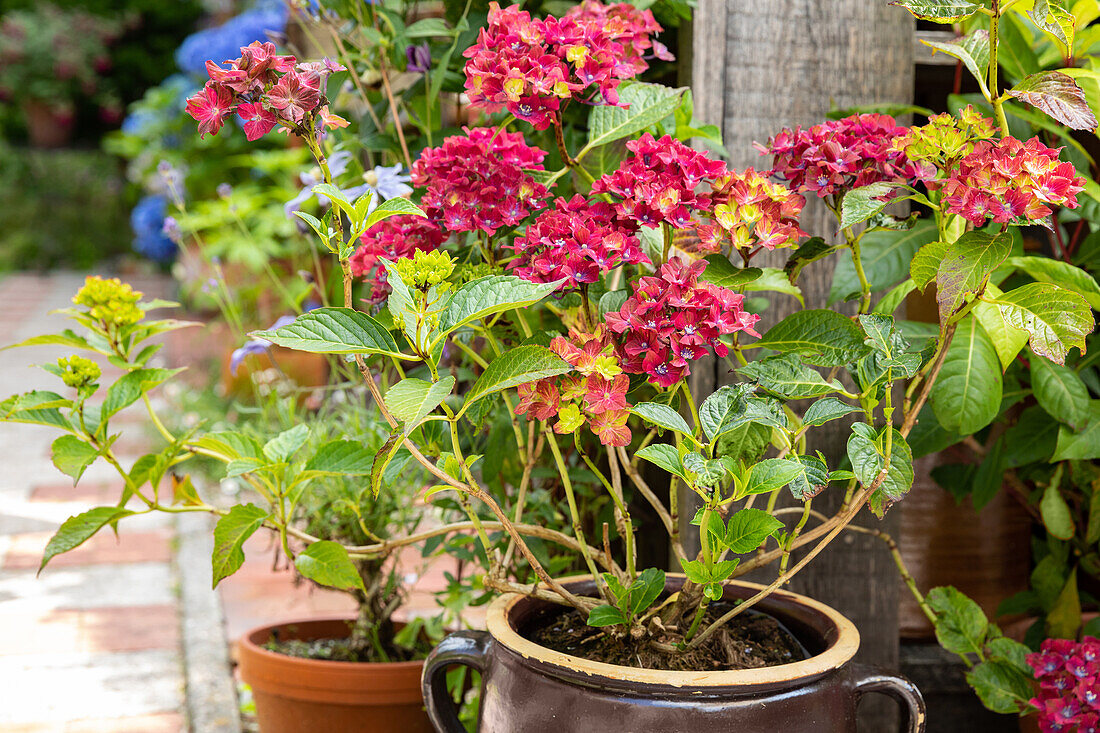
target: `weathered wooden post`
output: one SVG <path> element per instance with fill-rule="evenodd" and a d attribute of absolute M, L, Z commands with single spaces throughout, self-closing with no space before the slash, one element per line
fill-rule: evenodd
<path fill-rule="evenodd" d="M 878 0 L 699 0 L 693 19 L 690 72 L 697 119 L 721 126 L 732 168 L 770 167 L 770 160 L 760 156 L 751 144 L 765 141 L 783 126 L 812 125 L 824 120 L 830 108 L 877 103 L 911 103 L 913 92 L 914 21 L 908 12 Z M 794 581 L 791 590 L 806 593 L 842 611 L 856 623 L 863 638 L 859 660 L 896 668 L 898 659 L 897 609 L 899 580 L 888 553 L 877 539 L 845 532 Z M 832 260 L 808 266 L 799 280 L 808 308 L 823 307 L 831 284 Z M 812 195 L 803 217 L 803 229 L 828 238 L 836 233 L 835 219 Z M 844 457 L 849 425 L 837 420 L 816 445 L 834 466 Z M 693 392 L 703 396 L 728 379 L 724 365 L 713 362 L 693 368 Z M 869 702 L 861 714 L 861 729 L 878 732 L 893 729 L 891 707 Z M 792 297 L 776 296 L 764 317 L 765 328 L 800 307 Z M 815 499 L 815 508 L 834 511 L 842 498 L 835 489 Z M 897 525 L 899 506 L 883 522 L 887 532 Z M 765 265 L 781 267 L 785 256 L 780 251 Z M 871 516 L 864 512 L 857 520 L 867 525 Z"/>

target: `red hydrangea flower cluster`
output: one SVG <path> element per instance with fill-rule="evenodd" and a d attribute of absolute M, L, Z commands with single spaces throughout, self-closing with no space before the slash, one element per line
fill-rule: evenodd
<path fill-rule="evenodd" d="M 517 225 L 548 196 L 547 188 L 535 180 L 522 169 L 541 170 L 546 151 L 526 145 L 521 133 L 509 133 L 486 127 L 482 128 L 464 128 L 465 136 L 453 136 L 446 138 L 441 146 L 424 150 L 411 169 L 411 179 L 414 185 L 427 187 L 420 204 L 431 218 L 442 221 L 444 227 L 453 232 L 481 230 L 492 234 L 500 227 Z"/>
<path fill-rule="evenodd" d="M 705 224 L 697 227 L 703 247 L 710 252 L 719 252 L 727 245 L 744 249 L 761 246 L 769 250 L 796 245 L 799 237 L 808 236 L 800 228 L 798 219 L 806 199 L 780 184 L 772 182 L 751 167 L 742 173 L 731 172 L 719 177 L 713 184 L 714 224 Z"/>
<path fill-rule="evenodd" d="M 553 429 L 560 434 L 572 434 L 586 423 L 603 445 L 627 446 L 632 435 L 627 425 L 630 406 L 626 399 L 630 379 L 623 371 L 606 330 L 598 326 L 593 334 L 570 331 L 569 338 L 555 337 L 549 348 L 574 367 L 575 372 L 518 386 L 520 401 L 515 410 L 516 415 L 528 414 L 533 419 L 544 420 L 559 418 Z"/>
<path fill-rule="evenodd" d="M 621 79 L 633 78 L 647 70 L 646 52 L 652 51 L 652 55 L 661 60 L 670 61 L 676 60 L 664 44 L 657 41 L 652 37 L 664 31 L 649 10 L 641 10 L 628 3 L 606 5 L 596 0 L 585 0 L 569 10 L 563 20 L 573 20 L 586 29 L 594 27 L 623 47 L 615 59 L 617 65 L 615 73 Z"/>
<path fill-rule="evenodd" d="M 712 182 L 727 171 L 725 164 L 687 146 L 667 134 L 657 141 L 647 132 L 636 140 L 628 142 L 625 147 L 634 154 L 624 160 L 618 169 L 598 179 L 592 187 L 592 194 L 611 194 L 619 199 L 615 209 L 622 220 L 633 220 L 652 229 L 664 221 L 674 227 L 685 227 L 691 222 L 693 210 L 710 210 L 712 197 L 709 192 L 697 193 L 696 189 L 702 182 Z"/>
<path fill-rule="evenodd" d="M 1049 733 L 1077 731 L 1081 733 L 1100 733 L 1100 639 L 1085 637 L 1080 643 L 1062 639 L 1048 639 L 1043 642 L 1040 653 L 1028 655 L 1027 662 L 1033 668 L 1039 684 L 1039 694 L 1029 702 L 1038 709 L 1038 720 L 1041 731 Z"/>
<path fill-rule="evenodd" d="M 493 112 L 505 107 L 518 118 L 528 121 L 540 130 L 550 125 L 563 100 L 580 97 L 588 89 L 596 86 L 605 104 L 618 105 L 617 87 L 621 80 L 631 78 L 647 68 L 642 52 L 651 49 L 661 58 L 672 59 L 664 45 L 653 42 L 650 36 L 662 30 L 649 10 L 641 11 L 625 4 L 608 7 L 592 0 L 561 18 L 532 19 L 529 13 L 514 5 L 501 9 L 496 2 L 491 2 L 487 26 L 481 30 L 476 44 L 465 51 L 466 88 L 473 107 L 481 107 Z"/>
<path fill-rule="evenodd" d="M 652 383 L 667 388 L 690 374 L 689 363 L 706 355 L 709 347 L 719 356 L 726 356 L 729 348 L 718 339 L 722 335 L 743 331 L 758 336 L 753 328 L 760 316 L 743 311 L 744 296 L 712 284 L 697 282 L 707 263 L 702 261 L 686 264 L 678 260 L 671 260 L 662 266 L 656 276 L 643 277 L 637 282 L 635 291 L 618 311 L 606 314 L 606 323 L 613 332 L 620 334 L 624 370 L 630 373 L 646 373 Z"/>
<path fill-rule="evenodd" d="M 1051 214 L 1051 206 L 1058 205 L 1074 208 L 1078 205 L 1076 194 L 1083 190 L 1084 180 L 1077 175 L 1073 164 L 1058 160 L 1059 150 L 1047 147 L 1037 137 L 1024 142 L 1008 137 L 997 141 L 980 141 L 942 184 L 942 203 L 949 212 L 959 215 L 980 227 L 988 217 L 999 223 L 1027 220 L 1041 220 Z"/>
<path fill-rule="evenodd" d="M 812 191 L 822 197 L 878 182 L 915 182 L 926 177 L 925 166 L 910 162 L 902 151 L 895 149 L 894 140 L 907 134 L 909 128 L 898 126 L 893 117 L 883 114 L 863 114 L 826 122 L 807 129 L 784 129 L 771 139 L 766 147 L 757 145 L 760 152 L 774 156 L 771 174 L 790 182 L 791 188 L 801 193 Z"/>
<path fill-rule="evenodd" d="M 360 246 L 348 261 L 353 275 L 372 284 L 371 303 L 383 302 L 390 292 L 386 272 L 379 262 L 379 257 L 392 261 L 404 258 L 410 258 L 418 251 L 434 251 L 447 239 L 447 234 L 430 220 L 419 216 L 403 215 L 385 219 L 360 237 Z"/>
<path fill-rule="evenodd" d="M 294 127 L 302 125 L 307 115 L 317 110 L 327 118 L 329 126 L 343 122 L 340 118 L 329 114 L 327 108 L 322 106 L 324 81 L 327 75 L 345 68 L 331 61 L 298 63 L 295 57 L 278 55 L 274 44 L 257 41 L 241 49 L 241 57 L 230 61 L 228 70 L 209 59 L 206 63 L 209 80 L 202 89 L 187 101 L 186 111 L 197 121 L 201 138 L 207 133 L 217 134 L 227 117 L 235 111 L 242 119 L 247 139 L 253 141 L 268 133 L 278 124 Z"/>
<path fill-rule="evenodd" d="M 517 276 L 533 282 L 552 282 L 566 278 L 560 289 L 567 290 L 597 282 L 602 273 L 624 264 L 649 263 L 634 233 L 616 221 L 614 208 L 603 202 L 592 203 L 579 194 L 569 200 L 557 199 L 553 208 L 546 209 L 528 226 L 524 235 L 516 238 L 511 246 L 518 255 L 509 265 Z"/>

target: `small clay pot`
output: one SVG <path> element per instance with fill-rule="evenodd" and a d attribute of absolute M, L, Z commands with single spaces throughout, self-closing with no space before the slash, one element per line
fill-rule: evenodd
<path fill-rule="evenodd" d="M 262 648 L 276 631 L 280 640 L 346 637 L 349 630 L 348 619 L 322 619 L 260 627 L 246 634 L 239 642 L 238 651 L 241 679 L 252 688 L 261 733 L 315 733 L 319 731 L 339 731 L 343 733 L 432 733 L 433 728 L 425 712 L 420 687 L 423 662 L 367 663 L 340 662 L 299 658 L 273 652 Z"/>
<path fill-rule="evenodd" d="M 784 624 L 813 655 L 804 661 L 760 669 L 710 672 L 676 672 L 631 668 L 586 660 L 539 646 L 521 635 L 533 619 L 552 611 L 554 604 L 513 594 L 496 599 L 487 611 L 487 632 L 461 632 L 448 636 L 425 661 L 423 688 L 429 716 L 441 733 L 463 733 L 446 688 L 445 673 L 450 665 L 467 665 L 482 672 L 480 733 L 512 733 L 516 731 L 676 733 L 724 731 L 803 733 L 855 733 L 857 701 L 865 694 L 879 691 L 896 699 L 906 712 L 902 730 L 915 733 L 925 730 L 925 706 L 918 690 L 904 678 L 851 664 L 859 645 L 859 635 L 853 624 L 835 610 L 806 597 L 779 590 L 755 606 Z M 753 596 L 762 586 L 739 582 L 726 585 L 724 600 L 733 601 Z M 591 581 L 569 584 L 574 593 L 593 593 Z M 671 592 L 682 585 L 683 577 L 670 577 L 666 588 Z"/>
<path fill-rule="evenodd" d="M 23 103 L 23 112 L 28 134 L 29 141 L 32 147 L 43 149 L 51 149 L 63 147 L 70 143 L 72 139 L 74 126 L 74 117 L 72 112 L 67 110 L 56 110 L 47 103 L 35 100 L 28 100 Z"/>

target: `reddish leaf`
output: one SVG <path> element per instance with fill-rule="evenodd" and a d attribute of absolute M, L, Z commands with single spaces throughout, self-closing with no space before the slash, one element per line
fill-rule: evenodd
<path fill-rule="evenodd" d="M 1028 76 L 1007 93 L 1040 109 L 1058 121 L 1074 129 L 1094 131 L 1097 127 L 1097 119 L 1088 106 L 1084 92 L 1070 76 L 1057 71 L 1046 71 Z"/>

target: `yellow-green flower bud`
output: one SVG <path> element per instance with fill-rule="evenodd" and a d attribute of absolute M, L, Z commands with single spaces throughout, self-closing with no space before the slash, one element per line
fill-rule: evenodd
<path fill-rule="evenodd" d="M 441 250 L 427 251 L 417 250 L 412 258 L 399 259 L 395 264 L 399 274 L 407 286 L 425 291 L 446 281 L 454 271 L 454 263 L 451 259 L 449 254 Z"/>
<path fill-rule="evenodd" d="M 135 324 L 144 317 L 144 313 L 137 305 L 143 294 L 133 290 L 131 286 L 121 282 L 118 278 L 106 279 L 97 276 L 88 276 L 84 285 L 72 299 L 73 304 L 87 308 L 90 316 L 108 325 L 125 326 Z"/>
<path fill-rule="evenodd" d="M 61 378 L 67 386 L 78 389 L 95 384 L 101 375 L 101 368 L 94 361 L 77 355 L 59 358 L 57 364 L 62 373 Z"/>

